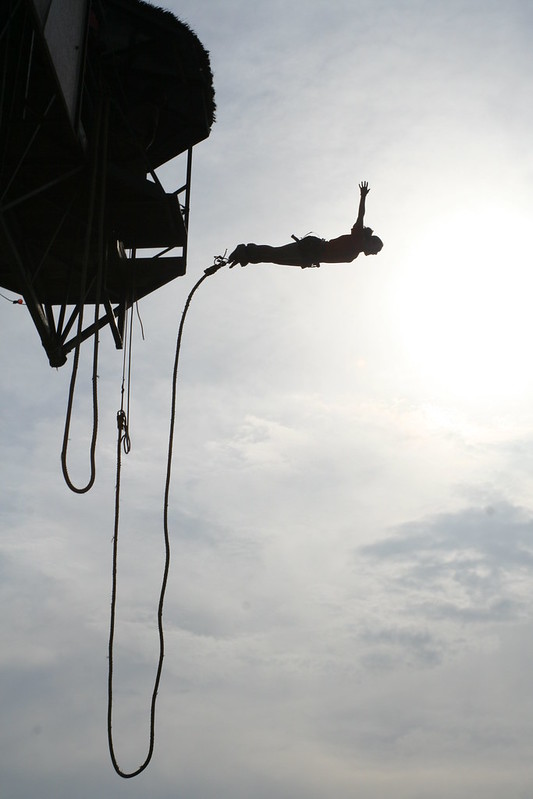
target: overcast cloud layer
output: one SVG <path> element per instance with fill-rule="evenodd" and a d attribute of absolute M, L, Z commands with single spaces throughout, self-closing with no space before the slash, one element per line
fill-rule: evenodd
<path fill-rule="evenodd" d="M 247 0 L 170 0 L 166 5 L 191 25 L 212 56 L 218 116 L 210 138 L 195 148 L 188 275 L 141 302 L 145 341 L 136 323 L 131 421 L 132 450 L 123 463 L 115 727 L 117 755 L 123 770 L 135 769 L 146 755 L 150 694 L 157 658 L 156 608 L 163 561 L 162 515 L 172 364 L 180 313 L 189 291 L 207 265 L 240 242 L 283 244 L 310 231 L 327 238 L 349 231 L 357 212 L 359 180 L 370 181 L 366 220 L 386 243 L 380 256 L 308 271 L 266 264 L 221 271 L 203 283 L 191 306 L 183 340 L 170 514 L 173 556 L 165 615 L 167 652 L 159 695 L 155 755 L 148 771 L 130 782 L 115 776 L 106 749 L 106 686 L 115 474 L 115 416 L 120 403 L 122 357 L 103 330 L 99 375 L 100 409 L 97 484 L 87 496 L 73 495 L 62 481 L 59 460 L 70 369 L 51 370 L 26 310 L 2 301 L 0 573 L 0 794 L 3 799 L 145 799 L 323 799 L 324 795 L 365 799 L 531 799 L 533 795 L 533 626 L 533 397 L 531 271 L 533 8 L 527 1 L 317 0 L 258 3 Z M 88 472 L 91 352 L 87 346 L 80 372 L 70 452 L 72 475 L 81 482 Z M 160 170 L 169 191 L 182 184 L 181 162 Z"/>

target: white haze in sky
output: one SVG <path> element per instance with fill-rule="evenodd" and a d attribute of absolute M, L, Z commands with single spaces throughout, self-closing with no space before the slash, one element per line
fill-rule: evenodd
<path fill-rule="evenodd" d="M 132 451 L 123 461 L 114 729 L 121 768 L 134 770 L 146 756 L 150 695 L 157 657 L 156 606 L 163 561 L 162 514 L 172 366 L 179 318 L 188 292 L 214 257 L 242 242 L 281 244 L 310 231 L 327 238 L 349 231 L 357 212 L 359 180 L 370 181 L 366 221 L 386 243 L 380 255 L 312 271 L 265 264 L 221 271 L 203 283 L 191 306 L 183 340 L 170 514 L 173 557 L 165 612 L 166 658 L 158 701 L 155 755 L 146 773 L 129 782 L 115 775 L 106 749 L 106 691 L 117 414 L 123 357 L 103 330 L 99 374 L 100 408 L 96 485 L 87 496 L 72 495 L 62 480 L 59 461 L 70 369 L 51 370 L 26 310 L 3 302 L 2 311 L 0 630 L 0 794 L 3 799 L 250 799 L 384 799 L 531 799 L 533 795 L 533 492 L 533 265 L 531 256 L 533 8 L 529 2 L 480 0 L 271 0 L 173 0 L 167 5 L 191 26 L 212 56 L 218 115 L 210 138 L 195 148 L 188 275 L 140 303 L 146 339 L 135 325 L 131 422 Z M 83 482 L 88 472 L 91 347 L 86 344 L 80 370 L 69 457 L 74 480 Z M 180 160 L 160 170 L 169 191 L 182 184 Z"/>

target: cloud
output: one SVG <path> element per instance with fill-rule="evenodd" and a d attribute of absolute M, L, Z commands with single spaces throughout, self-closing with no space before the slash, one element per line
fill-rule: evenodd
<path fill-rule="evenodd" d="M 365 668 L 390 669 L 397 667 L 399 658 L 406 664 L 417 667 L 426 667 L 438 665 L 442 661 L 443 653 L 443 648 L 434 635 L 427 630 L 422 630 L 394 627 L 383 627 L 375 629 L 368 629 L 360 635 L 360 642 L 370 650 L 360 658 Z"/>
<path fill-rule="evenodd" d="M 469 508 L 453 514 L 444 514 L 401 526 L 395 534 L 358 550 L 358 557 L 373 565 L 382 590 L 389 593 L 400 617 L 406 615 L 426 623 L 449 622 L 458 629 L 474 624 L 489 625 L 514 624 L 530 616 L 532 605 L 531 577 L 533 573 L 532 517 L 523 509 L 502 501 L 484 508 Z"/>

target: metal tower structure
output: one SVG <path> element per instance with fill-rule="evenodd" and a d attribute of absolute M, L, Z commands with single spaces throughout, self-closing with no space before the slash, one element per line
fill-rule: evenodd
<path fill-rule="evenodd" d="M 2 0 L 0 14 L 0 286 L 23 296 L 52 367 L 63 365 L 70 350 L 108 324 L 118 347 L 122 346 L 125 312 L 134 302 L 186 272 L 192 146 L 208 137 L 214 118 L 214 95 L 208 54 L 190 28 L 171 13 L 138 0 Z M 183 182 L 175 192 L 166 192 L 154 170 L 181 154 Z M 93 321 L 86 323 L 82 315 L 87 304 L 94 307 Z"/>

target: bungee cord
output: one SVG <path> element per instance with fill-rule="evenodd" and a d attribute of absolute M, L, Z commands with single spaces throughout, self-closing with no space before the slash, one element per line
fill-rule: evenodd
<path fill-rule="evenodd" d="M 116 623 L 118 560 L 118 547 L 122 452 L 128 453 L 130 447 L 127 416 L 122 406 L 117 414 L 117 455 L 114 532 L 113 537 L 111 606 L 108 649 L 108 690 L 107 723 L 108 745 L 112 764 L 117 774 L 126 779 L 132 778 L 144 771 L 152 759 L 155 741 L 156 701 L 161 678 L 165 653 L 165 644 L 163 618 L 164 605 L 170 567 L 171 555 L 168 514 L 171 480 L 174 435 L 176 414 L 178 371 L 184 325 L 193 296 L 204 281 L 211 275 L 227 264 L 226 256 L 216 256 L 213 265 L 205 270 L 202 276 L 193 287 L 188 296 L 181 316 L 176 345 L 172 378 L 172 386 L 169 431 L 163 513 L 163 533 L 165 553 L 164 564 L 157 611 L 157 623 L 159 643 L 159 651 L 157 667 L 150 703 L 149 738 L 146 758 L 137 769 L 128 772 L 121 769 L 116 758 L 112 726 L 113 713 L 114 642 Z M 123 377 L 122 395 L 124 396 L 124 379 Z"/>

